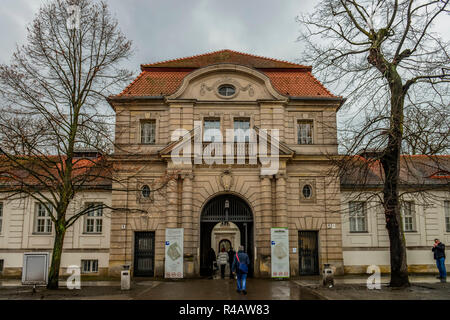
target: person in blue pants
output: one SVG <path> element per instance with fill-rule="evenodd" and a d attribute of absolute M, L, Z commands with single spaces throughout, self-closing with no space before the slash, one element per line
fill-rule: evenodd
<path fill-rule="evenodd" d="M 232 267 L 233 273 L 237 275 L 237 291 L 238 293 L 242 292 L 245 296 L 247 294 L 246 279 L 247 279 L 248 267 L 250 263 L 249 257 L 248 256 L 244 251 L 244 246 L 240 245 L 238 251 L 235 255 L 233 260 Z"/>
<path fill-rule="evenodd" d="M 441 282 L 446 282 L 446 276 L 445 257 L 446 259 L 445 252 L 445 246 L 439 239 L 435 239 L 435 242 L 433 247 L 432 250 L 434 254 L 434 259 L 436 260 L 436 264 L 439 271 L 439 278 Z"/>

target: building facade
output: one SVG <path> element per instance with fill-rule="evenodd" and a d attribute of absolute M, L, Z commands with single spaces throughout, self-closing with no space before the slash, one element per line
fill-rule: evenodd
<path fill-rule="evenodd" d="M 361 184 L 352 174 L 339 178 L 332 160 L 338 153 L 336 114 L 343 102 L 343 98 L 332 95 L 311 73 L 311 67 L 227 50 L 202 55 L 144 65 L 141 74 L 121 93 L 107 99 L 116 114 L 115 147 L 112 163 L 111 191 L 82 192 L 74 201 L 70 210 L 76 212 L 78 207 L 100 202 L 115 209 L 113 215 L 106 210 L 79 220 L 69 231 L 65 238 L 62 271 L 70 265 L 80 265 L 83 272 L 98 275 L 119 276 L 124 265 L 130 265 L 134 276 L 164 277 L 166 228 L 184 228 L 184 277 L 196 277 L 208 273 L 208 251 L 244 245 L 251 260 L 250 273 L 257 277 L 271 277 L 271 228 L 282 227 L 289 229 L 289 246 L 290 276 L 320 274 L 323 264 L 330 263 L 337 273 L 365 273 L 368 265 L 379 265 L 384 273 L 389 271 L 389 244 L 382 208 L 374 195 L 381 193 L 381 178 L 374 170 L 371 184 Z M 409 195 L 404 221 L 410 271 L 435 272 L 431 250 L 434 237 L 446 243 L 450 241 L 450 200 L 448 180 L 448 157 L 447 162 L 447 175 L 428 170 L 419 174 L 430 178 L 424 183 L 435 185 L 429 201 Z M 24 251 L 51 251 L 53 240 L 51 224 L 40 215 L 38 204 L 31 200 L 0 201 L 0 271 L 4 276 L 20 274 Z M 232 143 L 221 150 L 221 139 Z"/>
<path fill-rule="evenodd" d="M 334 265 L 339 273 L 343 272 L 342 244 L 339 209 L 339 181 L 331 177 L 329 155 L 337 155 L 336 112 L 343 102 L 342 98 L 334 96 L 311 75 L 311 67 L 225 50 L 202 55 L 141 66 L 142 72 L 122 93 L 108 99 L 116 114 L 116 147 L 114 157 L 114 171 L 120 184 L 113 185 L 113 190 L 134 189 L 133 193 L 112 191 L 112 206 L 137 210 L 114 215 L 111 224 L 110 272 L 117 275 L 124 264 L 130 264 L 138 274 L 145 274 L 147 266 L 151 275 L 164 276 L 164 240 L 166 228 L 184 228 L 185 277 L 197 276 L 207 269 L 207 254 L 217 225 L 225 220 L 238 228 L 241 243 L 245 245 L 252 261 L 251 272 L 256 276 L 270 276 L 271 261 L 270 232 L 272 227 L 289 227 L 289 246 L 300 250 L 289 250 L 291 275 L 318 271 L 321 264 L 328 263 Z M 262 162 L 251 163 L 248 152 L 243 157 L 245 161 L 209 161 L 205 155 L 219 138 L 208 132 L 217 132 L 225 138 L 227 129 L 235 132 L 239 129 L 267 130 L 268 150 L 276 143 L 279 163 L 275 172 L 264 172 Z M 176 131 L 183 133 L 184 142 L 193 148 L 182 154 L 186 161 L 180 164 L 171 158 L 180 142 L 172 140 Z M 163 193 L 152 191 L 164 175 L 173 176 Z M 196 139 L 196 127 L 200 130 L 202 160 L 193 159 L 198 152 L 192 142 Z M 152 256 L 140 253 L 139 242 L 152 244 Z M 308 261 L 300 261 L 298 252 L 302 250 L 311 252 Z M 225 202 L 229 202 L 229 216 L 225 217 Z M 272 133 L 273 128 L 278 130 L 276 141 Z M 258 134 L 258 144 L 264 139 Z M 144 196 L 149 189 L 152 196 Z"/>

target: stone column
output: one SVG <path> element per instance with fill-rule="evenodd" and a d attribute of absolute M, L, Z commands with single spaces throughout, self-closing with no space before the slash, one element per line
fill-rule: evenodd
<path fill-rule="evenodd" d="M 171 180 L 168 182 L 167 189 L 167 199 L 166 222 L 166 228 L 177 228 L 178 226 L 178 201 L 177 188 L 178 180 Z"/>
<path fill-rule="evenodd" d="M 280 173 L 276 175 L 276 215 L 275 213 L 276 219 L 276 223 L 277 227 L 288 227 L 287 201 L 286 188 L 286 177 L 284 173 Z"/>
<path fill-rule="evenodd" d="M 260 242 L 258 247 L 257 262 L 259 264 L 259 268 L 256 268 L 259 272 L 258 276 L 263 277 L 269 277 L 271 273 L 271 262 L 270 258 L 271 254 L 271 248 L 270 244 L 271 238 L 271 227 L 273 227 L 272 196 L 272 176 L 264 175 L 260 176 L 261 180 L 260 194 L 261 208 L 261 221 L 260 234 L 259 238 Z"/>
<path fill-rule="evenodd" d="M 265 254 L 270 254 L 270 230 L 273 225 L 272 216 L 272 209 L 271 180 L 271 176 L 261 176 L 261 202 L 262 216 L 261 220 L 262 224 L 262 240 L 264 244 L 262 247 L 263 251 L 260 253 Z"/>
<path fill-rule="evenodd" d="M 192 214 L 193 214 L 192 210 L 193 192 L 192 181 L 193 177 L 190 173 L 182 176 L 183 180 L 181 218 L 182 226 L 184 229 L 184 254 L 193 254 L 193 232 L 192 228 L 193 218 Z"/>

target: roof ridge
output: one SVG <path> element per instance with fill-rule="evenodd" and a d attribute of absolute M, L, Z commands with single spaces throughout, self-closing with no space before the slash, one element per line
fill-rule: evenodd
<path fill-rule="evenodd" d="M 218 50 L 195 55 L 166 60 L 145 64 L 141 64 L 141 69 L 154 66 L 161 64 L 179 61 L 201 57 L 207 56 L 208 55 L 220 53 L 225 52 L 230 52 L 247 56 L 255 58 L 270 60 L 270 61 L 277 62 L 286 63 L 297 67 L 304 68 L 313 68 L 310 66 L 308 66 L 300 64 L 285 60 L 278 59 L 262 56 L 251 54 L 234 50 L 228 49 L 220 49 L 222 50 Z"/>

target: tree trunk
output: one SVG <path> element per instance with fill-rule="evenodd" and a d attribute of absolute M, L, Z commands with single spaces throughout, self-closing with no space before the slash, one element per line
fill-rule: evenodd
<path fill-rule="evenodd" d="M 406 252 L 406 245 L 403 231 L 398 188 L 400 169 L 400 158 L 403 130 L 403 111 L 404 99 L 403 88 L 400 81 L 392 81 L 390 86 L 391 92 L 391 115 L 389 136 L 387 147 L 381 159 L 385 177 L 383 194 L 384 198 L 386 225 L 388 231 L 390 242 L 391 287 L 404 287 L 410 285 L 408 276 Z"/>
<path fill-rule="evenodd" d="M 47 289 L 58 289 L 59 272 L 60 268 L 63 245 L 66 229 L 62 222 L 57 222 L 56 227 L 55 241 L 53 249 L 51 265 L 48 280 Z"/>

